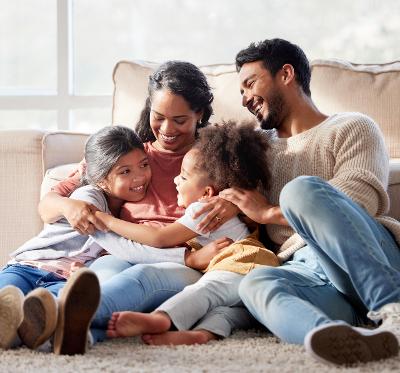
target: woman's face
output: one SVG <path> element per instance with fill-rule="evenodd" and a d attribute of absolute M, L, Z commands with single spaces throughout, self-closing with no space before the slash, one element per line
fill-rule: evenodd
<path fill-rule="evenodd" d="M 197 113 L 192 110 L 187 102 L 182 96 L 174 94 L 167 90 L 163 89 L 154 92 L 152 96 L 150 116 L 150 125 L 156 140 L 154 145 L 160 149 L 165 151 L 183 153 L 190 149 L 195 139 L 196 125 L 202 116 L 202 112 Z"/>

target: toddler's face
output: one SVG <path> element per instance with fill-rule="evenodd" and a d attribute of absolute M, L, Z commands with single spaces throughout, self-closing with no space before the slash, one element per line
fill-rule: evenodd
<path fill-rule="evenodd" d="M 140 149 L 135 149 L 120 158 L 101 185 L 102 188 L 110 195 L 125 201 L 134 202 L 140 201 L 144 198 L 151 179 L 151 170 L 146 153 Z"/>
<path fill-rule="evenodd" d="M 206 194 L 206 188 L 209 184 L 209 180 L 200 170 L 196 168 L 196 156 L 197 150 L 190 150 L 184 157 L 182 163 L 181 169 L 181 173 L 174 180 L 178 194 L 178 205 L 186 208 L 192 203 L 198 200 Z"/>

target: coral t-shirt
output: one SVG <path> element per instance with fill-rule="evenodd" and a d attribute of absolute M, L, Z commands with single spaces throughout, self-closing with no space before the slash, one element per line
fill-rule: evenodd
<path fill-rule="evenodd" d="M 135 202 L 126 202 L 122 207 L 120 213 L 120 218 L 134 223 L 161 226 L 174 222 L 184 214 L 184 209 L 177 206 L 177 192 L 173 180 L 179 174 L 184 154 L 163 152 L 157 149 L 149 142 L 143 144 L 144 145 L 152 172 L 152 178 L 145 197 L 141 201 Z M 80 179 L 83 167 L 81 167 L 72 173 L 66 180 L 62 181 L 52 188 L 53 191 L 63 196 L 69 196 L 80 184 Z"/>

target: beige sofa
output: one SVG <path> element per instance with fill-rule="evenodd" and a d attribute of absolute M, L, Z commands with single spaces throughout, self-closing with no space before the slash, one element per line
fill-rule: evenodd
<path fill-rule="evenodd" d="M 51 185 L 66 176 L 82 158 L 84 143 L 88 135 L 69 132 L 46 132 L 35 130 L 15 130 L 11 131 L 0 131 L 0 207 L 0 265 L 8 261 L 8 253 L 38 232 L 42 225 L 36 209 L 41 195 L 48 191 Z M 340 111 L 360 111 L 373 117 L 381 127 L 391 159 L 390 170 L 389 190 L 391 201 L 390 215 L 400 220 L 400 62 L 378 65 L 356 65 L 340 61 L 312 61 L 312 79 L 311 86 L 312 96 L 319 109 L 328 114 Z M 116 67 L 113 76 L 115 87 L 112 113 L 113 123 L 134 126 L 145 101 L 147 90 L 148 75 L 156 65 L 151 63 L 137 63 L 121 61 Z M 238 119 L 251 118 L 250 114 L 241 106 L 237 74 L 233 65 L 214 65 L 202 67 L 208 78 L 215 94 L 213 123 L 223 119 Z"/>

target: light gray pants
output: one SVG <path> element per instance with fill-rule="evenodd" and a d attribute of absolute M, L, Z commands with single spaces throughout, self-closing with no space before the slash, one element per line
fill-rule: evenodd
<path fill-rule="evenodd" d="M 186 287 L 179 293 L 169 299 L 155 310 L 167 313 L 178 330 L 204 329 L 223 337 L 228 337 L 231 333 L 232 329 L 250 327 L 253 319 L 241 302 L 238 292 L 239 285 L 244 276 L 233 272 L 216 270 L 206 273 L 195 283 Z"/>

